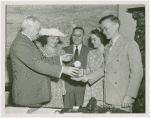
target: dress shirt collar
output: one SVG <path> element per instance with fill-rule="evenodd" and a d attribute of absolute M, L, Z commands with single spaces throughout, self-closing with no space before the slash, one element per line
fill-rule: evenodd
<path fill-rule="evenodd" d="M 111 42 L 110 43 L 112 44 L 110 48 L 110 52 L 118 39 L 120 35 L 120 34 L 113 40 L 114 41 L 110 40 Z"/>

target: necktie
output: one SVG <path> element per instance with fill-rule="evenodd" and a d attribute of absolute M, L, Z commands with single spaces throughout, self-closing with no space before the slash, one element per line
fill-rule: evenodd
<path fill-rule="evenodd" d="M 75 62 L 78 58 L 78 46 L 76 46 L 76 48 L 74 58 Z"/>

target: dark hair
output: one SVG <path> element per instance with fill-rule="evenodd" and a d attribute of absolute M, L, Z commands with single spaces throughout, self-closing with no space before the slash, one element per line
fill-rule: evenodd
<path fill-rule="evenodd" d="M 43 46 L 47 44 L 47 38 L 50 36 L 43 35 L 45 36 L 41 36 L 35 41 L 39 41 L 41 44 Z M 63 41 L 59 40 L 58 44 L 62 44 L 62 42 Z"/>
<path fill-rule="evenodd" d="M 58 37 L 59 41 L 57 44 L 62 44 L 62 40 L 61 42 L 59 35 Z M 45 35 L 46 43 L 47 45 L 47 38 L 50 36 Z"/>
<path fill-rule="evenodd" d="M 82 27 L 78 26 L 74 28 L 73 29 L 72 33 L 73 33 L 75 29 L 79 29 L 83 31 L 83 35 L 85 33 L 84 29 Z"/>
<path fill-rule="evenodd" d="M 99 29 L 95 29 L 91 31 L 91 34 L 95 34 L 98 38 L 99 37 L 101 42 L 104 46 L 107 45 L 108 41 L 106 38 L 106 37 Z M 91 42 L 91 37 L 90 40 Z"/>
<path fill-rule="evenodd" d="M 73 29 L 72 33 L 73 33 L 75 29 L 79 29 L 83 31 L 83 36 L 85 33 L 85 32 L 83 28 L 79 26 L 78 26 L 74 28 Z M 71 33 L 70 40 L 70 45 L 72 45 L 73 44 L 72 35 Z"/>
<path fill-rule="evenodd" d="M 113 15 L 109 15 L 107 16 L 106 16 L 100 19 L 99 23 L 101 24 L 102 22 L 109 19 L 111 21 L 115 23 L 119 24 L 119 28 L 120 26 L 120 20 L 118 19 L 119 18 Z"/>

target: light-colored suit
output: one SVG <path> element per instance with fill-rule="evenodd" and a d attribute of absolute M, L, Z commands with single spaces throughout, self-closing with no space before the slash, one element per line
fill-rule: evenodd
<path fill-rule="evenodd" d="M 73 107 L 75 104 L 74 102 L 76 101 L 76 105 L 78 106 L 83 104 L 84 94 L 85 90 L 85 86 L 86 84 L 84 82 L 71 80 L 70 77 L 71 76 L 64 75 L 63 78 L 65 78 L 65 84 L 66 92 L 67 92 L 65 96 L 65 107 Z M 82 62 L 81 63 L 81 68 L 85 69 L 87 64 L 87 56 L 89 52 L 92 49 L 84 45 L 82 45 L 82 46 L 79 57 L 78 56 L 78 61 Z M 64 48 L 64 49 L 66 53 L 73 54 L 73 45 L 71 45 L 69 46 Z M 70 99 L 68 94 L 71 93 L 75 92 L 77 93 L 75 94 L 77 94 L 76 99 L 75 97 L 71 95 L 73 97 L 71 98 Z M 68 62 L 70 63 L 66 63 L 67 66 L 71 66 L 73 62 Z M 77 97 L 77 96 L 81 96 L 79 97 Z M 75 101 L 73 100 L 75 99 Z"/>
<path fill-rule="evenodd" d="M 42 55 L 42 53 L 34 44 L 29 38 L 21 33 L 18 33 L 11 46 L 10 53 L 13 71 L 13 77 L 12 94 L 13 100 L 15 104 L 22 105 L 36 104 L 48 101 L 50 101 L 51 96 L 50 94 L 51 90 L 50 85 L 50 79 L 47 78 L 47 76 L 50 76 L 59 77 L 62 68 L 60 65 L 60 61 L 59 57 L 55 57 L 47 58 Z"/>
<path fill-rule="evenodd" d="M 139 89 L 143 74 L 143 68 L 141 60 L 141 56 L 139 48 L 136 42 L 121 35 L 117 40 L 115 44 L 112 48 L 112 50 L 108 53 L 107 53 L 109 50 L 109 44 L 106 46 L 105 51 L 105 86 L 106 90 L 105 93 L 106 97 L 106 101 L 107 103 L 120 106 L 121 104 L 121 102 L 124 96 L 129 96 L 135 98 L 136 98 Z"/>

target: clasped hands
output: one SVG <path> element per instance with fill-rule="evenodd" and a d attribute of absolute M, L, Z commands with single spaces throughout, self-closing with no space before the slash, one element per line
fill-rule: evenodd
<path fill-rule="evenodd" d="M 63 69 L 63 73 L 68 75 L 71 76 L 71 79 L 77 81 L 87 82 L 88 80 L 88 78 L 85 74 L 84 76 L 79 78 L 78 78 L 74 76 L 78 76 L 79 70 L 79 69 L 74 67 L 70 67 L 64 66 Z M 71 60 L 73 56 L 72 54 L 65 54 L 61 56 L 60 55 L 61 61 L 63 61 L 67 62 L 71 61 Z"/>

